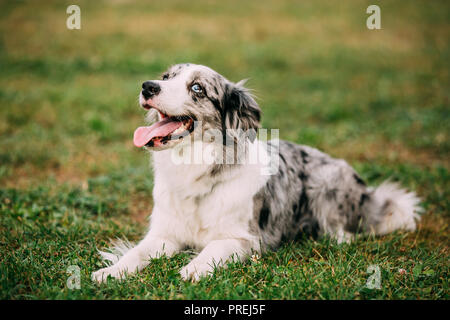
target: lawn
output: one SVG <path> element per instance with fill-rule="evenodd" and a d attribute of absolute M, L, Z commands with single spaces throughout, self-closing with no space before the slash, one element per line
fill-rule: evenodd
<path fill-rule="evenodd" d="M 449 299 L 450 145 L 449 65 L 450 61 L 450 3 L 446 1 L 381 1 L 381 30 L 368 30 L 366 9 L 372 1 L 197 1 L 112 1 L 78 1 L 81 11 L 81 30 L 68 30 L 66 8 L 72 1 L 0 1 L 0 299 Z M 417 231 L 413 233 L 398 232 L 383 237 L 359 239 L 350 244 L 337 245 L 327 238 L 292 243 L 246 263 L 234 263 L 197 283 L 183 282 L 177 272 L 193 256 L 190 252 L 156 260 L 141 273 L 120 282 L 113 280 L 99 286 L 90 281 L 90 273 L 103 266 L 96 248 L 105 248 L 116 236 L 138 241 L 145 232 L 152 205 L 151 191 L 153 183 L 148 154 L 132 145 L 133 130 L 143 124 L 143 111 L 138 107 L 137 98 L 142 80 L 157 78 L 170 64 L 190 62 L 208 65 L 234 82 L 249 77 L 248 86 L 254 90 L 263 111 L 263 128 L 280 128 L 280 138 L 316 147 L 336 157 L 345 159 L 373 186 L 389 178 L 417 192 L 423 200 L 424 212 Z M 81 278 L 80 289 L 70 289 L 67 284 L 69 266 L 79 266 Z M 366 286 L 373 264 L 379 270 L 380 288 Z"/>

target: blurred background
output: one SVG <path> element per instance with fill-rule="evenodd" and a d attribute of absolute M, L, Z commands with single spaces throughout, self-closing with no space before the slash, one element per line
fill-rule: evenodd
<path fill-rule="evenodd" d="M 157 78 L 171 64 L 185 62 L 205 64 L 234 81 L 249 77 L 248 86 L 254 90 L 263 111 L 263 127 L 280 129 L 281 138 L 312 145 L 349 161 L 372 161 L 377 164 L 403 163 L 420 167 L 447 166 L 449 154 L 449 5 L 447 1 L 383 1 L 381 8 L 381 30 L 368 30 L 366 25 L 368 1 L 242 1 L 137 1 L 116 0 L 112 1 L 78 1 L 81 11 L 81 30 L 67 30 L 66 25 L 68 1 L 1 1 L 0 84 L 0 176 L 3 186 L 26 186 L 51 176 L 59 182 L 78 182 L 113 169 L 141 165 L 145 156 L 132 145 L 132 133 L 142 122 L 143 111 L 138 107 L 137 96 L 143 80 Z"/>
<path fill-rule="evenodd" d="M 66 8 L 75 1 L 5 1 L 0 2 L 0 199 L 3 213 L 34 223 L 40 219 L 46 223 L 64 226 L 64 213 L 81 208 L 85 218 L 101 214 L 115 215 L 119 226 L 125 221 L 142 222 L 151 210 L 151 174 L 147 154 L 132 145 L 133 130 L 143 124 L 143 112 L 137 102 L 141 82 L 157 78 L 170 64 L 189 62 L 207 65 L 233 81 L 249 78 L 247 86 L 254 90 L 263 111 L 263 127 L 279 128 L 281 138 L 316 147 L 353 165 L 371 185 L 389 177 L 418 192 L 425 200 L 426 216 L 422 223 L 431 241 L 448 243 L 448 234 L 440 231 L 442 226 L 448 226 L 450 129 L 449 82 L 450 3 L 446 1 L 383 1 L 379 3 L 381 10 L 381 30 L 368 30 L 366 8 L 375 1 L 309 1 L 269 0 L 185 1 L 177 0 L 145 1 L 120 0 L 108 1 L 76 1 L 81 9 L 81 30 L 68 30 Z M 13 228 L 16 220 L 3 220 L 2 230 Z M 113 228 L 100 236 L 114 235 Z"/>

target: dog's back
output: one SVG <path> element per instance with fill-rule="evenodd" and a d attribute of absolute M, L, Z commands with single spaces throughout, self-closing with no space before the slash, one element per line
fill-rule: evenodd
<path fill-rule="evenodd" d="M 254 199 L 255 220 L 254 229 L 259 231 L 263 243 L 268 247 L 275 248 L 285 241 L 300 239 L 304 237 L 328 234 L 335 238 L 340 242 L 351 240 L 355 234 L 372 232 L 376 234 L 384 234 L 399 229 L 414 230 L 416 226 L 415 221 L 418 217 L 419 207 L 419 200 L 413 192 L 408 193 L 394 184 L 384 183 L 376 189 L 368 187 L 356 172 L 343 160 L 333 158 L 313 148 L 284 141 L 279 141 L 279 169 L 276 175 L 271 176 L 264 188 L 260 190 Z"/>

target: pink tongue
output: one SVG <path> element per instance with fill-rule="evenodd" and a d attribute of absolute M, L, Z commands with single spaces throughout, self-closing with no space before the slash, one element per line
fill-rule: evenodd
<path fill-rule="evenodd" d="M 182 121 L 175 121 L 167 117 L 162 120 L 158 122 L 153 124 L 152 126 L 142 127 L 137 128 L 134 133 L 134 139 L 133 139 L 135 147 L 142 147 L 148 143 L 152 138 L 157 137 L 164 137 L 168 135 L 177 129 L 182 125 Z"/>

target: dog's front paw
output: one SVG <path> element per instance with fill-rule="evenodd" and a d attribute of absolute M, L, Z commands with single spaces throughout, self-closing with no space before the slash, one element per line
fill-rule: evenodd
<path fill-rule="evenodd" d="M 181 269 L 180 274 L 183 280 L 188 281 L 186 280 L 190 280 L 194 282 L 199 281 L 201 277 L 204 277 L 212 274 L 215 268 L 207 263 L 198 263 L 194 260 L 187 265 Z"/>
<path fill-rule="evenodd" d="M 109 267 L 103 268 L 97 271 L 92 273 L 91 278 L 94 281 L 99 283 L 104 282 L 107 280 L 108 276 L 110 276 L 117 279 L 121 279 L 125 277 L 125 271 L 121 269 L 114 265 Z"/>

